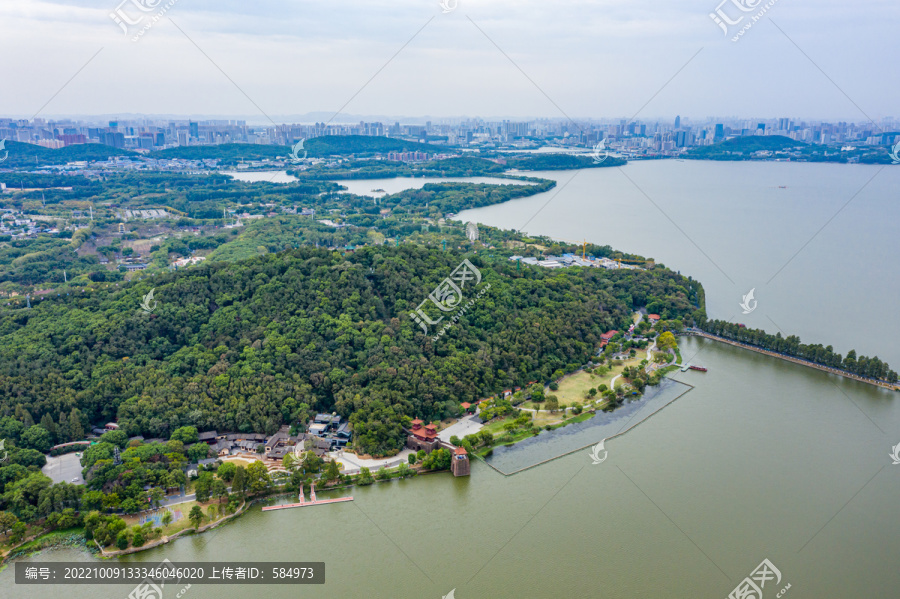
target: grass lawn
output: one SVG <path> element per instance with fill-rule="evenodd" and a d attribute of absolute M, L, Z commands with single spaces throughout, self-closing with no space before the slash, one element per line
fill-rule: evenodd
<path fill-rule="evenodd" d="M 83 527 L 70 528 L 52 531 L 41 535 L 34 539 L 28 542 L 23 544 L 16 549 L 17 554 L 21 552 L 28 553 L 38 551 L 44 548 L 53 546 L 64 540 L 72 535 L 79 535 L 83 536 Z M 11 543 L 8 537 L 4 537 L 3 543 L 0 547 L 3 556 L 19 543 Z M 29 525 L 24 539 L 41 531 L 41 527 Z"/>
<path fill-rule="evenodd" d="M 254 461 L 261 461 L 259 460 L 251 460 L 246 458 L 238 457 L 225 457 L 220 459 L 224 462 L 231 462 L 238 466 L 248 467 Z"/>
<path fill-rule="evenodd" d="M 646 354 L 642 352 L 633 358 L 625 361 L 616 361 L 607 374 L 603 376 L 594 375 L 583 370 L 565 377 L 559 381 L 559 388 L 555 393 L 545 388 L 545 394 L 555 394 L 559 399 L 560 404 L 572 405 L 585 403 L 585 393 L 591 388 L 597 388 L 604 384 L 609 387 L 611 380 L 622 372 L 626 366 L 638 366 Z M 528 405 L 524 407 L 534 407 Z"/>
<path fill-rule="evenodd" d="M 0 536 L 0 555 L 4 554 L 21 541 L 13 542 L 10 540 L 9 535 Z M 27 538 L 40 532 L 43 530 L 43 526 L 33 525 L 26 525 L 26 531 L 22 538 Z"/>
<path fill-rule="evenodd" d="M 511 422 L 515 420 L 515 416 L 511 416 L 506 418 L 498 420 L 494 420 L 484 426 L 481 430 L 486 430 L 495 436 L 502 433 L 506 432 L 504 426 L 507 422 Z"/>
<path fill-rule="evenodd" d="M 163 536 L 170 536 L 186 528 L 193 527 L 188 518 L 190 511 L 195 505 L 199 505 L 203 510 L 205 517 L 209 505 L 216 505 L 220 511 L 215 518 L 222 518 L 221 510 L 228 504 L 221 504 L 220 506 L 216 500 L 204 503 L 200 503 L 196 501 L 190 501 L 173 505 L 155 510 L 153 514 L 161 517 L 162 513 L 167 510 L 173 513 L 173 520 L 163 531 Z M 140 521 L 140 515 L 125 515 L 123 518 L 128 526 L 130 527 L 136 524 L 143 524 Z M 158 518 L 154 525 L 155 529 L 161 527 Z M 207 517 L 200 525 L 204 525 L 208 523 Z"/>

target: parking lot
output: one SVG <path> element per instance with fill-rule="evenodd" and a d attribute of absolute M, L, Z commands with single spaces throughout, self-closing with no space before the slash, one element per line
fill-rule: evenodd
<path fill-rule="evenodd" d="M 82 468 L 79 459 L 75 453 L 70 453 L 59 456 L 51 457 L 47 456 L 47 464 L 42 468 L 42 472 L 51 479 L 54 483 L 65 482 L 76 484 L 85 484 L 81 472 Z"/>

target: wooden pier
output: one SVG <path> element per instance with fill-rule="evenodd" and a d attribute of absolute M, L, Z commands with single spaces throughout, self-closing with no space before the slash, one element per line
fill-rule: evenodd
<path fill-rule="evenodd" d="M 312 485 L 310 501 L 305 501 L 304 493 L 303 493 L 302 487 L 299 496 L 299 503 L 285 504 L 270 506 L 266 506 L 261 508 L 262 511 L 268 511 L 301 507 L 345 502 L 354 500 L 352 496 L 327 499 L 317 500 L 314 487 Z"/>

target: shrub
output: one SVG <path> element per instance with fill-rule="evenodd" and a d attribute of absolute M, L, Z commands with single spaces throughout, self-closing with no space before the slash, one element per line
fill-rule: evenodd
<path fill-rule="evenodd" d="M 119 550 L 123 550 L 127 549 L 129 545 L 129 541 L 127 531 L 122 530 L 118 534 L 116 540 L 116 546 Z"/>

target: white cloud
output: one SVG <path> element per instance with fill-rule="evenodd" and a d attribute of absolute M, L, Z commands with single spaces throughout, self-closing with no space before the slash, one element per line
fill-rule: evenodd
<path fill-rule="evenodd" d="M 663 3 L 647 0 L 563 1 L 460 0 L 454 12 L 442 14 L 437 0 L 248 2 L 201 0 L 180 0 L 136 43 L 129 41 L 109 16 L 119 3 L 30 1 L 0 4 L 0 33 L 15 59 L 1 62 L 0 71 L 7 93 L 0 97 L 0 115 L 32 116 L 101 47 L 105 49 L 45 108 L 43 115 L 119 113 L 262 115 L 229 78 L 269 116 L 337 110 L 382 69 L 345 109 L 347 113 L 400 115 L 561 116 L 545 94 L 571 117 L 630 117 L 656 94 L 640 117 L 726 115 L 864 119 L 857 108 L 765 17 L 736 44 L 727 40 L 708 16 L 718 3 L 706 0 Z M 779 0 L 768 15 L 872 118 L 893 114 L 898 88 L 894 26 L 900 14 L 895 3 Z M 660 90 L 701 46 L 704 50 L 664 88 Z M 391 61 L 391 57 L 427 22 L 426 28 Z"/>

